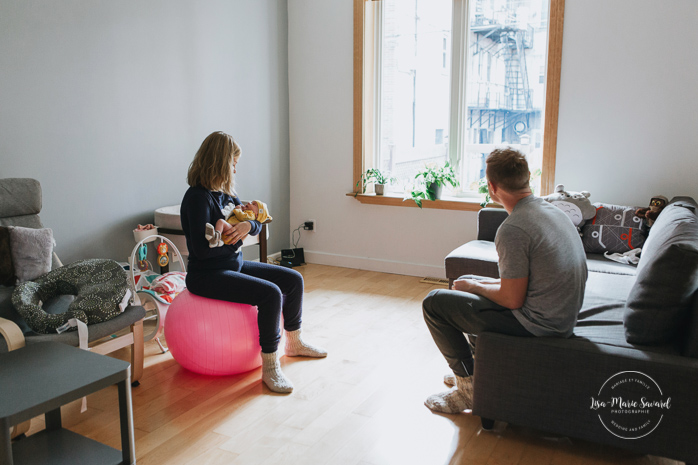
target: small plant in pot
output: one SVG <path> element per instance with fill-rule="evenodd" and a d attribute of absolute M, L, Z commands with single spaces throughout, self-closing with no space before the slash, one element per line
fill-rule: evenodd
<path fill-rule="evenodd" d="M 411 196 L 406 199 L 412 199 L 421 209 L 422 205 L 422 200 L 436 200 L 441 198 L 442 189 L 446 184 L 450 184 L 454 188 L 460 186 L 454 170 L 447 160 L 444 166 L 440 166 L 433 164 L 427 165 L 424 170 L 418 173 L 415 177 L 418 183 L 416 187 L 409 194 Z"/>
<path fill-rule="evenodd" d="M 385 185 L 395 183 L 397 178 L 390 176 L 389 172 L 382 172 L 380 169 L 372 168 L 365 171 L 357 182 L 356 187 L 362 184 L 362 193 L 366 192 L 367 184 L 373 182 L 376 195 L 383 195 L 384 191 Z"/>

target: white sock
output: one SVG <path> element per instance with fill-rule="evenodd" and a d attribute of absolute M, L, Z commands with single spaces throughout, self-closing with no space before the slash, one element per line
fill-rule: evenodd
<path fill-rule="evenodd" d="M 289 393 L 293 391 L 293 385 L 290 380 L 286 377 L 282 371 L 278 359 L 277 352 L 271 353 L 266 353 L 262 352 L 262 380 L 271 391 L 281 393 Z"/>
<path fill-rule="evenodd" d="M 212 248 L 220 247 L 224 245 L 221 235 L 221 231 L 216 231 L 213 225 L 206 223 L 205 228 L 205 237 L 209 243 L 209 247 Z"/>
<path fill-rule="evenodd" d="M 286 331 L 286 335 L 285 356 L 304 356 L 309 357 L 322 358 L 327 356 L 327 352 L 325 349 L 307 343 L 302 340 L 301 333 L 301 329 L 293 331 Z"/>
<path fill-rule="evenodd" d="M 437 394 L 431 396 L 425 401 L 425 405 L 430 409 L 437 412 L 446 413 L 459 413 L 467 409 L 472 409 L 473 402 L 472 398 L 473 394 L 473 376 L 465 378 L 455 375 L 456 386 L 450 390 Z"/>

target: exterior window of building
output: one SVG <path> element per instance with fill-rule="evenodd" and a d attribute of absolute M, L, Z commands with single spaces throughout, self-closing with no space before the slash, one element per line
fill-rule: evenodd
<path fill-rule="evenodd" d="M 435 145 L 439 145 L 443 144 L 444 136 L 444 130 L 442 129 L 436 129 L 435 134 Z"/>
<path fill-rule="evenodd" d="M 532 171 L 532 185 L 538 194 L 548 191 L 554 169 L 554 141 L 556 137 L 557 99 L 559 92 L 559 51 L 564 0 L 354 0 L 362 4 L 354 12 L 363 14 L 362 63 L 360 85 L 361 128 L 360 155 L 355 147 L 355 156 L 360 158 L 361 170 L 373 166 L 390 172 L 400 181 L 391 187 L 395 195 L 410 189 L 416 173 L 429 164 L 443 165 L 447 162 L 456 169 L 461 187 L 445 190 L 445 196 L 463 200 L 476 196 L 478 182 L 484 177 L 485 158 L 496 147 L 513 147 L 526 154 Z M 555 57 L 549 54 L 549 30 L 552 23 L 560 27 L 554 31 Z M 554 117 L 553 125 L 546 125 L 546 111 Z M 553 76 L 548 75 L 554 58 Z M 551 10 L 555 10 L 556 16 L 551 22 Z M 360 164 L 355 158 L 355 173 Z M 359 132 L 355 127 L 355 145 Z"/>

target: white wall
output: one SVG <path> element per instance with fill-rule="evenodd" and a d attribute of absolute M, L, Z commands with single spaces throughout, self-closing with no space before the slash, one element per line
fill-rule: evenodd
<path fill-rule="evenodd" d="M 653 194 L 698 196 L 696 148 L 698 144 L 698 92 L 694 77 L 698 75 L 698 33 L 693 25 L 698 17 L 698 3 L 694 0 L 675 0 L 659 3 L 648 0 L 566 0 L 556 179 L 570 190 L 590 190 L 592 201 L 646 206 Z M 345 194 L 352 190 L 352 90 L 353 2 L 342 0 L 293 0 L 289 2 L 289 76 L 291 183 L 291 229 L 310 218 L 318 220 L 318 232 L 304 233 L 301 242 L 307 261 L 414 275 L 443 276 L 444 255 L 476 235 L 476 213 L 397 207 L 363 205 Z"/>
<path fill-rule="evenodd" d="M 138 223 L 152 223 L 155 208 L 179 203 L 186 189 L 186 171 L 202 139 L 214 130 L 230 132 L 242 146 L 243 156 L 238 167 L 237 189 L 242 198 L 266 200 L 274 217 L 270 253 L 287 246 L 289 225 L 287 41 L 287 6 L 285 0 L 153 0 L 145 1 L 73 0 L 0 0 L 0 177 L 32 177 L 41 181 L 44 197 L 42 222 L 54 230 L 59 255 L 65 263 L 92 256 L 124 260 L 135 244 L 131 231 Z"/>
<path fill-rule="evenodd" d="M 695 26 L 698 16 L 698 3 L 694 0 L 674 0 L 663 2 L 648 0 L 566 0 L 556 180 L 576 190 L 590 190 L 592 201 L 647 206 L 651 197 L 659 193 L 666 196 L 689 195 L 698 199 L 698 84 L 698 30 Z"/>

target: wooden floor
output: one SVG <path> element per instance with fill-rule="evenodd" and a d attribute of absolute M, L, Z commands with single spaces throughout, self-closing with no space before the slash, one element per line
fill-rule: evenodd
<path fill-rule="evenodd" d="M 282 367 L 296 387 L 291 395 L 272 394 L 261 382 L 261 368 L 243 375 L 224 377 L 199 376 L 183 369 L 167 354 L 161 354 L 154 340 L 146 343 L 145 372 L 140 386 L 133 389 L 133 399 L 137 460 L 140 465 L 163 464 L 365 464 L 567 464 L 677 464 L 672 460 L 630 454 L 623 451 L 500 423 L 490 432 L 481 430 L 479 418 L 466 413 L 455 415 L 432 414 L 422 403 L 427 396 L 445 389 L 441 380 L 448 367 L 436 348 L 422 319 L 421 302 L 429 291 L 441 287 L 420 283 L 419 278 L 317 265 L 308 265 L 297 268 L 306 278 L 303 330 L 307 339 L 327 348 L 330 356 L 321 360 L 282 358 Z M 63 408 L 63 425 L 69 429 L 120 449 L 117 391 L 113 387 L 88 397 L 88 410 L 81 415 L 79 400 Z M 42 417 L 34 420 L 30 433 L 44 428 Z M 128 359 L 128 352 L 118 353 L 119 358 Z"/>

